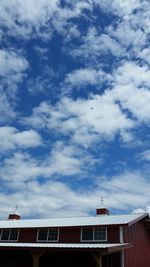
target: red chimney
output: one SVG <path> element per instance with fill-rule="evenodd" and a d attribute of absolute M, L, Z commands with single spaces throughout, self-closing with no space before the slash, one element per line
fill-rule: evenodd
<path fill-rule="evenodd" d="M 8 219 L 11 220 L 20 220 L 21 217 L 19 213 L 17 211 L 18 207 L 16 204 L 16 206 L 12 213 L 9 214 Z"/>
<path fill-rule="evenodd" d="M 101 204 L 100 207 L 96 209 L 96 213 L 97 217 L 99 215 L 109 215 L 109 211 L 104 205 L 104 199 L 102 196 L 101 200 Z"/>
<path fill-rule="evenodd" d="M 22 217 L 18 214 L 9 214 L 9 215 L 8 219 L 11 220 L 20 220 L 20 217 Z"/>
<path fill-rule="evenodd" d="M 108 209 L 103 207 L 104 208 L 97 208 L 96 211 L 96 215 L 109 215 L 109 210 Z"/>

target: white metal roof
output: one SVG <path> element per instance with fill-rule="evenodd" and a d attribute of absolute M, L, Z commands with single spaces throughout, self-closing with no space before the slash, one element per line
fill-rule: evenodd
<path fill-rule="evenodd" d="M 121 243 L 102 244 L 95 244 L 87 243 L 86 244 L 80 243 L 0 243 L 0 247 L 23 248 L 57 248 L 55 249 L 64 248 L 68 248 L 79 249 L 77 248 L 86 249 L 91 248 L 95 249 L 112 248 L 121 248 L 129 245 L 128 243 L 124 243 L 120 244 Z"/>
<path fill-rule="evenodd" d="M 68 227 L 83 226 L 110 225 L 117 225 L 132 224 L 140 220 L 148 215 L 149 214 L 145 213 L 143 214 L 139 214 L 119 215 L 105 215 L 89 217 L 83 217 L 65 218 L 45 219 L 41 219 L 13 220 L 4 220 L 0 221 L 0 228 L 30 228 L 51 227 Z"/>

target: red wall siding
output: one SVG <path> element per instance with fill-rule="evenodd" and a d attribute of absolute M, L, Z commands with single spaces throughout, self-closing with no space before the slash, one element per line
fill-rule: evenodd
<path fill-rule="evenodd" d="M 62 228 L 60 229 L 59 240 L 60 244 L 61 242 L 64 243 L 79 243 L 80 241 L 80 230 L 81 232 L 80 228 L 75 228 L 75 227 L 73 228 Z"/>
<path fill-rule="evenodd" d="M 126 227 L 125 230 L 125 238 L 124 240 L 125 242 L 129 242 L 132 246 L 132 247 L 125 250 L 125 267 L 149 267 L 150 265 L 150 236 L 147 229 L 144 224 L 144 221 L 141 221 L 129 227 Z"/>
<path fill-rule="evenodd" d="M 19 238 L 18 242 L 28 242 L 33 243 L 31 242 L 36 242 L 37 234 L 37 229 L 20 229 Z"/>
<path fill-rule="evenodd" d="M 120 242 L 119 231 L 119 226 L 115 227 L 108 227 L 107 232 L 107 242 L 110 243 L 119 243 Z"/>

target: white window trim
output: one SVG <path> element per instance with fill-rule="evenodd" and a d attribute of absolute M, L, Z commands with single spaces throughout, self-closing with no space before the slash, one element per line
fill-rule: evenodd
<path fill-rule="evenodd" d="M 19 235 L 20 231 L 21 230 L 17 229 L 13 228 L 15 229 L 3 229 L 1 231 L 0 238 L 0 242 L 11 242 L 9 241 L 14 242 L 18 242 L 19 238 Z M 9 234 L 8 239 L 4 240 L 1 240 L 3 231 L 6 231 L 4 230 L 9 230 Z M 12 230 L 17 230 L 17 239 L 14 240 L 10 239 L 11 233 Z"/>
<path fill-rule="evenodd" d="M 37 232 L 36 242 L 43 243 L 54 243 L 59 241 L 60 229 L 58 228 L 53 228 L 54 230 L 57 229 L 58 233 L 57 238 L 57 240 L 48 240 L 49 233 L 50 232 L 48 231 L 53 229 L 51 228 L 39 228 Z M 47 230 L 47 239 L 45 240 L 40 240 L 38 239 L 39 233 L 40 230 L 44 230 L 45 229 Z"/>
<path fill-rule="evenodd" d="M 95 240 L 94 237 L 95 229 L 98 229 L 94 227 L 92 227 L 93 233 L 93 239 L 91 240 L 84 240 L 82 239 L 83 233 L 83 229 L 88 228 L 88 227 L 83 228 L 83 226 L 81 229 L 80 242 L 107 242 L 107 227 L 102 227 L 100 228 L 105 228 L 106 232 L 106 239 L 102 240 L 103 239 L 97 240 Z"/>

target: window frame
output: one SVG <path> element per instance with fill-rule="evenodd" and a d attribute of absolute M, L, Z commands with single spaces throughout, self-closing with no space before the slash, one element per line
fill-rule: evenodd
<path fill-rule="evenodd" d="M 36 242 L 43 243 L 54 243 L 59 241 L 59 237 L 60 229 L 58 228 L 39 228 L 37 232 L 37 235 Z M 51 231 L 52 230 L 57 230 L 57 240 L 51 240 L 47 239 L 49 238 L 49 231 Z M 40 240 L 38 239 L 40 230 L 47 230 L 47 238 L 44 240 Z"/>
<path fill-rule="evenodd" d="M 19 238 L 20 229 L 15 228 L 17 229 L 14 228 L 12 229 L 1 229 L 0 236 L 0 242 L 11 242 L 9 241 L 14 242 L 18 242 Z M 9 231 L 8 238 L 9 239 L 2 239 L 2 236 L 4 231 L 8 231 L 7 230 Z M 13 231 L 17 230 L 15 231 L 17 231 L 17 238 L 16 239 L 12 239 L 10 238 Z"/>
<path fill-rule="evenodd" d="M 107 227 L 103 226 L 105 227 L 101 226 L 103 227 L 91 227 L 93 228 L 87 227 L 82 227 L 81 230 L 81 236 L 80 241 L 83 242 L 96 242 L 94 243 L 99 242 L 97 243 L 102 242 L 107 242 Z M 95 239 L 95 230 L 98 229 L 105 229 L 105 230 L 106 235 L 105 233 L 106 238 L 104 239 L 98 239 L 100 240 Z M 93 238 L 90 240 L 83 240 L 83 230 L 85 230 L 86 229 L 92 229 L 93 233 Z"/>

